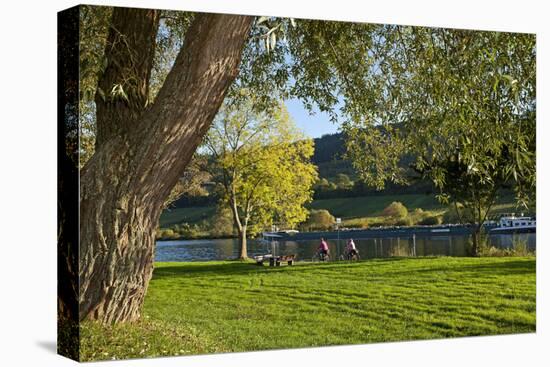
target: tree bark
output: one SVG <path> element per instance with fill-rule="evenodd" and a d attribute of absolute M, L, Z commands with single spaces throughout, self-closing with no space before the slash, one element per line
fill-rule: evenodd
<path fill-rule="evenodd" d="M 246 226 L 242 226 L 244 227 L 239 231 L 239 236 L 240 252 L 239 259 L 244 260 L 248 258 L 247 249 L 247 230 Z"/>
<path fill-rule="evenodd" d="M 233 217 L 234 225 L 237 230 L 239 238 L 239 259 L 244 260 L 248 258 L 247 251 L 247 237 L 248 213 L 245 214 L 245 218 L 241 221 L 239 214 L 237 202 L 235 197 L 236 195 L 234 186 L 231 186 L 231 190 L 227 189 L 231 194 L 230 205 Z"/>
<path fill-rule="evenodd" d="M 477 224 L 473 224 L 472 237 L 472 244 L 471 255 L 474 256 L 479 256 L 481 248 L 481 226 Z"/>
<path fill-rule="evenodd" d="M 96 138 L 96 149 L 115 136 L 123 134 L 132 129 L 132 125 L 142 114 L 148 105 L 149 84 L 156 43 L 156 36 L 159 24 L 160 11 L 151 9 L 121 8 L 114 8 L 105 50 L 105 69 L 99 80 L 95 100 L 97 109 L 96 114 L 97 133 Z"/>
<path fill-rule="evenodd" d="M 136 118 L 113 116 L 116 120 L 124 120 L 115 131 L 107 134 L 92 157 L 81 172 L 80 223 L 80 279 L 79 311 L 80 319 L 93 319 L 108 323 L 138 319 L 153 267 L 155 239 L 154 234 L 164 201 L 184 170 L 209 127 L 238 71 L 242 51 L 253 18 L 246 16 L 198 14 L 187 32 L 183 46 L 154 104 Z"/>

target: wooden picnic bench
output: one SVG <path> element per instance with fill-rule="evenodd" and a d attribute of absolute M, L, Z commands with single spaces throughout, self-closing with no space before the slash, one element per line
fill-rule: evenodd
<path fill-rule="evenodd" d="M 256 263 L 257 264 L 262 266 L 265 261 L 269 261 L 269 265 L 272 266 L 280 266 L 282 262 L 286 262 L 289 266 L 292 266 L 295 260 L 296 256 L 297 255 L 293 254 L 291 255 L 287 255 L 277 256 L 269 255 L 257 256 L 255 257 Z"/>

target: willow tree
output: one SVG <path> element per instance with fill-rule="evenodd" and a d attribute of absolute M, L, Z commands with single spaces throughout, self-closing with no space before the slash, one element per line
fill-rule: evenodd
<path fill-rule="evenodd" d="M 221 190 L 221 203 L 231 210 L 235 227 L 238 233 L 240 246 L 239 259 L 246 259 L 248 255 L 247 246 L 247 234 L 254 234 L 263 229 L 268 228 L 275 223 L 289 227 L 304 221 L 307 217 L 308 212 L 304 205 L 311 201 L 313 184 L 317 178 L 316 168 L 310 161 L 314 151 L 313 140 L 305 138 L 295 126 L 283 104 L 266 113 L 254 112 L 252 98 L 236 105 L 228 105 L 221 109 L 205 139 L 205 147 L 214 161 L 212 165 L 213 173 Z"/>
<path fill-rule="evenodd" d="M 163 205 L 202 139 L 237 74 L 243 47 L 247 39 L 254 18 L 246 16 L 199 14 L 195 16 L 185 33 L 183 45 L 154 101 L 149 100 L 150 81 L 161 12 L 156 10 L 115 8 L 109 21 L 102 67 L 98 75 L 95 97 L 95 151 L 80 172 L 80 224 L 79 268 L 69 266 L 67 271 L 78 278 L 78 319 L 96 319 L 106 322 L 137 320 L 153 267 L 154 233 Z"/>

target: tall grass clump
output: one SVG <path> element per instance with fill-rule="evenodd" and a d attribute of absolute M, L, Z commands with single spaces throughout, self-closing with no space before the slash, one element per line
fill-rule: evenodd
<path fill-rule="evenodd" d="M 529 250 L 527 240 L 517 235 L 513 235 L 512 244 L 512 248 L 499 248 L 489 245 L 486 241 L 481 248 L 479 255 L 483 257 L 521 257 L 534 256 L 536 252 Z"/>

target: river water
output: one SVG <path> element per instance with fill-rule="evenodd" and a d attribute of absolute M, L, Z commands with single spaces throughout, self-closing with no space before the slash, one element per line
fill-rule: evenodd
<path fill-rule="evenodd" d="M 433 255 L 454 256 L 468 256 L 469 237 L 465 235 L 442 235 L 420 236 L 407 235 L 403 236 L 385 238 L 353 239 L 360 253 L 361 259 L 374 258 L 384 258 L 394 256 L 429 256 Z M 223 260 L 235 258 L 239 255 L 238 239 L 205 239 L 203 240 L 189 240 L 157 241 L 156 248 L 156 261 L 170 262 L 175 261 L 194 261 Z M 320 240 L 282 241 L 270 244 L 265 244 L 258 240 L 249 239 L 248 244 L 248 255 L 252 256 L 273 253 L 277 255 L 286 255 L 295 254 L 299 260 L 311 260 L 315 254 Z M 508 234 L 490 235 L 490 245 L 501 248 L 510 248 L 519 241 L 526 243 L 529 249 L 535 250 L 536 244 L 536 233 L 527 233 L 523 234 Z M 346 240 L 328 240 L 331 254 L 334 258 L 339 258 L 345 248 Z"/>

